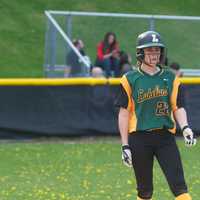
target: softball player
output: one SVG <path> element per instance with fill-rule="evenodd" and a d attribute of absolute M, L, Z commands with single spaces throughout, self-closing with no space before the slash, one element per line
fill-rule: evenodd
<path fill-rule="evenodd" d="M 176 144 L 174 134 L 176 129 L 176 125 L 174 119 L 179 123 L 187 146 L 192 146 L 196 144 L 196 140 L 193 136 L 193 133 L 188 124 L 186 112 L 180 100 L 180 92 L 178 92 L 180 85 L 179 79 L 170 71 L 161 67 L 165 57 L 165 46 L 159 33 L 152 31 L 148 31 L 139 35 L 137 40 L 136 53 L 138 64 L 138 69 L 128 73 L 121 78 L 120 93 L 117 99 L 117 106 L 120 107 L 118 119 L 122 145 L 122 159 L 124 164 L 134 169 L 137 185 L 137 192 L 138 190 L 137 200 L 151 200 L 153 192 L 153 163 L 155 156 L 168 182 L 170 188 L 176 200 L 192 200 L 188 192 L 184 177 L 183 169 L 179 151 Z"/>

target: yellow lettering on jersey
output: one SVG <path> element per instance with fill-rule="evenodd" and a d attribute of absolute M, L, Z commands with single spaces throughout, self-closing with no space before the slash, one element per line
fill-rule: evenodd
<path fill-rule="evenodd" d="M 164 88 L 165 89 L 160 88 L 159 86 L 155 86 L 155 88 L 151 89 L 153 88 L 147 88 L 149 89 L 145 92 L 143 89 L 139 89 L 138 92 L 138 97 L 137 102 L 140 103 L 141 103 L 147 100 L 158 97 L 163 96 L 167 96 L 168 94 L 168 90 Z"/>

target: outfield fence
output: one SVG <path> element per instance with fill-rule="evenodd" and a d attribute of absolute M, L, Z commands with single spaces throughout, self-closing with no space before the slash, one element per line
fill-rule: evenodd
<path fill-rule="evenodd" d="M 117 123 L 117 118 L 118 114 L 114 102 L 118 93 L 119 87 L 119 79 L 110 78 L 110 79 L 79 78 L 65 79 L 52 79 L 0 79 L 0 106 L 0 137 L 9 138 L 48 136 L 70 136 L 101 135 L 119 135 Z M 181 78 L 181 82 L 184 83 L 185 108 L 188 112 L 188 117 L 189 123 L 197 134 L 200 132 L 199 115 L 200 106 L 199 102 L 200 96 L 200 78 Z"/>

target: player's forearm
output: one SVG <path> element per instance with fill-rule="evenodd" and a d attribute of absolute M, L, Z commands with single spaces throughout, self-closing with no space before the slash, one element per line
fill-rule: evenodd
<path fill-rule="evenodd" d="M 120 108 L 118 121 L 119 129 L 120 132 L 122 145 L 124 145 L 128 144 L 128 130 L 129 118 L 129 114 L 128 110 L 124 109 L 125 108 Z"/>
<path fill-rule="evenodd" d="M 188 125 L 187 114 L 184 108 L 180 108 L 178 109 L 174 112 L 174 116 L 179 125 L 181 129 L 185 126 Z"/>

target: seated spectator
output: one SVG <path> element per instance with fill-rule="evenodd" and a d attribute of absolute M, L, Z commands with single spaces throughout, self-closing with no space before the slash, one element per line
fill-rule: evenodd
<path fill-rule="evenodd" d="M 133 68 L 131 64 L 132 60 L 131 56 L 129 56 L 131 55 L 123 51 L 121 51 L 120 54 L 120 75 L 122 76 L 129 71 L 133 70 Z"/>
<path fill-rule="evenodd" d="M 87 69 L 87 66 L 85 66 L 76 53 L 72 50 L 67 54 L 66 59 L 67 67 L 65 71 L 65 76 L 70 76 L 74 77 L 87 76 L 90 70 L 91 69 Z M 89 57 L 85 55 L 84 46 L 84 44 L 82 40 L 78 39 L 73 41 L 73 44 L 77 49 L 80 53 L 85 59 L 87 61 L 90 63 L 91 63 Z"/>
<path fill-rule="evenodd" d="M 104 77 L 104 73 L 102 69 L 99 67 L 93 67 L 91 71 L 91 76 L 95 78 L 103 78 Z"/>
<path fill-rule="evenodd" d="M 121 76 L 120 75 L 119 64 L 119 48 L 115 33 L 111 32 L 105 33 L 104 40 L 100 42 L 97 46 L 97 54 L 96 63 L 95 65 L 100 67 L 104 70 L 106 77 L 108 77 L 112 76 L 112 71 L 114 72 L 114 76 L 117 77 Z"/>
<path fill-rule="evenodd" d="M 174 62 L 169 65 L 169 66 L 172 71 L 177 75 L 175 76 L 182 77 L 183 76 L 183 72 L 180 71 L 180 67 L 179 63 L 175 62 Z"/>

